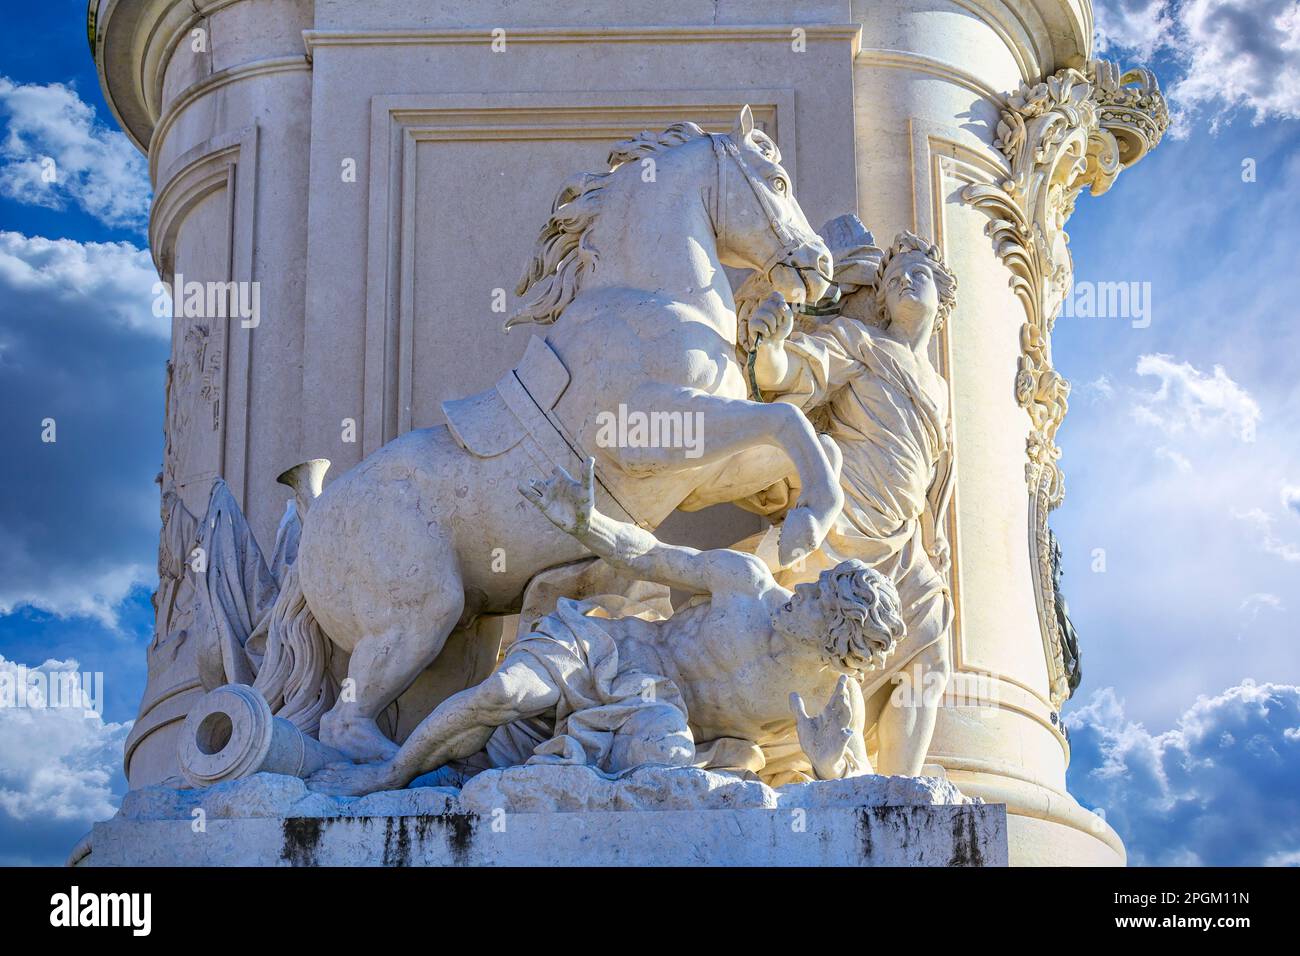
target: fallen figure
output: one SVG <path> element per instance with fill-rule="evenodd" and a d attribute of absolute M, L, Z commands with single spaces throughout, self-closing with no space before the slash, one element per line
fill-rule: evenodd
<path fill-rule="evenodd" d="M 610 563 L 641 578 L 704 596 L 661 621 L 588 617 L 584 604 L 565 599 L 512 647 L 500 667 L 483 682 L 447 699 L 416 727 L 393 758 L 378 763 L 329 765 L 308 779 L 309 788 L 340 796 L 402 788 L 418 776 L 485 751 L 493 767 L 538 763 L 586 764 L 613 775 L 646 765 L 701 766 L 763 772 L 764 779 L 835 779 L 872 773 L 864 737 L 866 714 L 859 680 L 882 666 L 905 632 L 894 583 L 859 560 L 847 560 L 792 591 L 778 585 L 763 560 L 735 550 L 704 551 L 661 543 L 650 532 L 605 516 L 595 509 L 593 461 L 580 483 L 559 468 L 550 479 L 519 487 L 550 521 Z M 816 717 L 806 713 L 804 697 L 828 703 Z"/>

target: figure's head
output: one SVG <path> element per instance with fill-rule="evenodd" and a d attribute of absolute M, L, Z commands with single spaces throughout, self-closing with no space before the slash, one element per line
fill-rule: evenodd
<path fill-rule="evenodd" d="M 861 561 L 850 559 L 822 573 L 817 580 L 796 586 L 790 599 L 773 616 L 773 627 L 792 642 L 819 643 L 830 666 L 847 673 L 857 674 L 881 668 L 906 630 L 899 608 L 900 601 L 895 586 L 889 578 Z"/>
<path fill-rule="evenodd" d="M 875 294 L 877 323 L 883 328 L 897 322 L 912 330 L 931 324 L 933 333 L 939 333 L 956 303 L 956 278 L 945 264 L 937 246 L 906 230 L 898 236 L 881 261 Z"/>
<path fill-rule="evenodd" d="M 829 289 L 832 273 L 831 255 L 822 239 L 813 231 L 794 195 L 791 177 L 781 164 L 781 154 L 774 141 L 754 124 L 750 106 L 743 107 L 729 136 L 718 138 L 723 150 L 717 157 L 718 192 L 713 213 L 720 261 L 727 265 L 754 269 L 766 275 L 773 288 L 792 303 L 815 302 Z M 728 143 L 734 144 L 735 152 L 727 150 Z"/>

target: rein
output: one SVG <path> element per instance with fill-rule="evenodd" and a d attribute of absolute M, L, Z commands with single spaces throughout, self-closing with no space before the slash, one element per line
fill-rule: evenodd
<path fill-rule="evenodd" d="M 834 314 L 841 297 L 841 289 L 838 285 L 832 284 L 830 293 L 821 300 L 822 304 L 810 306 L 806 304 L 797 307 L 793 310 L 801 315 L 822 316 Z M 762 333 L 758 333 L 754 338 L 753 347 L 747 351 L 746 368 L 753 401 L 766 402 L 756 381 L 756 364 L 758 349 L 763 339 Z"/>
<path fill-rule="evenodd" d="M 725 218 L 726 177 L 729 167 L 726 158 L 730 157 L 753 193 L 768 222 L 771 232 L 781 246 L 759 269 L 769 282 L 772 269 L 794 255 L 805 243 L 784 224 L 776 206 L 758 185 L 756 176 L 750 172 L 736 143 L 726 134 L 710 134 L 717 163 L 718 184 L 716 191 L 714 219 L 717 238 L 720 245 L 725 245 L 726 224 Z M 817 305 L 804 304 L 795 309 L 802 314 L 817 316 L 831 314 L 840 298 L 840 288 L 832 284 L 832 292 Z M 757 350 L 763 338 L 759 333 L 748 353 L 746 365 L 750 387 L 755 401 L 764 401 L 756 380 Z"/>

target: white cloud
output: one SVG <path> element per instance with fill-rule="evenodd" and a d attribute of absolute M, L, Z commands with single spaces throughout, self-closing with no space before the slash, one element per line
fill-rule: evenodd
<path fill-rule="evenodd" d="M 1259 406 L 1249 393 L 1230 378 L 1221 366 L 1215 366 L 1211 374 L 1202 373 L 1189 363 L 1175 361 L 1165 354 L 1146 354 L 1139 358 L 1136 368 L 1137 375 L 1159 378 L 1159 387 L 1153 392 L 1139 393 L 1131 410 L 1134 419 L 1139 423 L 1157 428 L 1168 435 L 1177 435 L 1189 430 L 1204 434 L 1224 429 L 1244 442 L 1253 442 L 1261 412 Z"/>
<path fill-rule="evenodd" d="M 1193 469 L 1191 462 L 1185 455 L 1166 446 L 1157 446 L 1154 453 L 1157 457 L 1167 461 L 1173 465 L 1178 471 L 1185 474 L 1190 473 Z"/>
<path fill-rule="evenodd" d="M 2 231 L 0 235 L 0 289 L 36 296 L 73 308 L 92 307 L 94 320 L 108 319 L 129 330 L 142 332 L 169 341 L 171 321 L 169 308 L 162 317 L 154 315 L 152 290 L 158 278 L 148 251 L 126 242 L 84 243 L 71 240 L 30 237 L 14 232 Z"/>
<path fill-rule="evenodd" d="M 1300 723 L 1300 686 L 1244 682 L 1213 697 L 1201 697 L 1182 713 L 1174 728 L 1156 735 L 1126 718 L 1123 705 L 1110 687 L 1096 692 L 1085 706 L 1066 717 L 1072 740 L 1071 790 L 1087 805 L 1100 808 L 1127 843 L 1131 862 L 1137 865 L 1261 865 L 1282 863 L 1300 851 L 1300 742 L 1286 732 Z"/>
<path fill-rule="evenodd" d="M 48 549 L 40 542 L 27 540 L 0 527 L 0 569 L 5 572 L 0 581 L 0 615 L 9 614 L 23 606 L 34 607 L 60 617 L 88 617 L 112 630 L 118 627 L 118 608 L 135 588 L 153 586 L 157 580 L 156 568 L 138 562 L 100 567 L 92 565 L 67 574 L 58 563 L 48 561 Z"/>
<path fill-rule="evenodd" d="M 0 706 L 0 836 L 22 835 L 22 844 L 30 849 L 44 849 L 51 857 L 43 859 L 0 857 L 1 862 L 59 863 L 77 838 L 95 822 L 113 815 L 125 786 L 120 769 L 123 746 L 131 724 L 106 722 L 96 713 L 83 707 L 45 706 L 38 696 L 26 706 Z M 42 675 L 79 670 L 77 661 L 49 661 L 30 669 Z M 0 656 L 0 676 L 11 686 L 21 678 L 20 665 Z M 16 841 L 0 840 L 13 846 Z"/>
<path fill-rule="evenodd" d="M 1248 595 L 1241 603 L 1238 609 L 1241 620 L 1237 633 L 1238 639 L 1242 639 L 1253 624 L 1257 621 L 1264 610 L 1279 612 L 1284 610 L 1284 605 L 1282 600 L 1278 595 L 1266 592 L 1258 592 Z"/>
<path fill-rule="evenodd" d="M 143 230 L 147 221 L 151 189 L 145 159 L 123 134 L 98 123 L 94 109 L 80 99 L 74 88 L 61 84 L 20 84 L 0 76 L 0 113 L 5 119 L 5 135 L 0 141 L 0 194 L 24 203 L 62 209 L 71 201 L 107 226 Z"/>
<path fill-rule="evenodd" d="M 1167 89 L 1177 109 L 1210 113 L 1217 119 L 1236 108 L 1249 112 L 1257 124 L 1271 118 L 1291 119 L 1300 117 L 1300 3 L 1295 0 L 1099 0 L 1095 7 L 1099 49 L 1108 55 L 1117 49 L 1127 51 L 1140 60 L 1149 61 L 1157 52 L 1168 52 L 1181 74 Z"/>
<path fill-rule="evenodd" d="M 1084 382 L 1076 386 L 1073 391 L 1074 398 L 1084 398 L 1091 404 L 1111 399 L 1115 393 L 1115 388 L 1109 377 L 1103 374 L 1088 382 Z"/>
<path fill-rule="evenodd" d="M 1258 543 L 1263 550 L 1288 562 L 1300 562 L 1300 546 L 1279 537 L 1274 530 L 1274 517 L 1262 509 L 1257 507 L 1239 511 L 1232 511 L 1233 517 L 1245 523 L 1253 529 Z"/>
<path fill-rule="evenodd" d="M 113 628 L 117 621 L 116 606 L 137 586 L 153 586 L 158 521 L 157 490 L 152 481 L 161 460 L 162 404 L 170 320 L 152 315 L 152 286 L 156 279 L 147 253 L 128 243 L 81 243 L 0 232 L 0 350 L 0 446 L 9 451 L 0 461 L 0 614 L 27 604 L 61 616 L 90 616 Z M 56 442 L 41 441 L 44 419 L 54 419 Z"/>
<path fill-rule="evenodd" d="M 1188 64 L 1185 76 L 1170 89 L 1174 99 L 1191 107 L 1220 103 L 1230 107 L 1241 107 L 1251 112 L 1256 124 L 1272 117 L 1287 119 L 1300 118 L 1300 4 L 1293 0 L 1187 0 L 1177 6 L 1180 25 L 1179 52 Z"/>
<path fill-rule="evenodd" d="M 1098 0 L 1094 7 L 1096 32 L 1100 52 L 1106 52 L 1115 47 L 1124 48 L 1142 61 L 1150 60 L 1159 49 L 1167 43 L 1173 27 L 1167 0 Z"/>
<path fill-rule="evenodd" d="M 1242 602 L 1239 609 L 1243 612 L 1257 615 L 1261 609 L 1266 608 L 1277 610 L 1281 609 L 1283 605 L 1281 598 L 1277 595 L 1265 592 L 1259 592 L 1247 596 Z"/>
<path fill-rule="evenodd" d="M 1300 486 L 1286 485 L 1281 489 L 1281 498 L 1283 506 L 1289 511 L 1300 517 Z"/>

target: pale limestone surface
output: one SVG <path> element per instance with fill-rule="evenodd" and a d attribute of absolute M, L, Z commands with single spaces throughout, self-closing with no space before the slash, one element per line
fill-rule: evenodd
<path fill-rule="evenodd" d="M 905 633 L 898 595 L 889 577 L 851 559 L 792 591 L 778 585 L 766 565 L 754 556 L 727 549 L 705 551 L 663 544 L 646 531 L 596 511 L 595 461 L 589 458 L 580 481 L 558 468 L 552 478 L 521 485 L 519 492 L 556 526 L 626 575 L 684 590 L 698 598 L 664 621 L 595 618 L 576 602 L 565 601 L 512 646 L 504 661 L 487 679 L 440 704 L 387 760 L 331 765 L 310 775 L 311 788 L 344 796 L 406 785 L 416 776 L 485 753 L 493 766 L 533 763 L 585 764 L 620 773 L 647 764 L 748 769 L 774 781 L 809 776 L 825 780 L 872 773 L 865 740 L 867 713 L 858 682 L 884 665 Z M 808 715 L 805 696 L 822 712 Z M 543 733 L 535 730 L 538 718 L 549 721 Z"/>
<path fill-rule="evenodd" d="M 643 768 L 616 780 L 585 766 L 530 766 L 483 772 L 463 788 L 425 787 L 376 793 L 362 798 L 332 798 L 309 792 L 298 778 L 267 773 L 200 791 L 150 787 L 131 792 L 115 819 L 95 827 L 91 852 L 79 865 L 517 865 L 1006 865 L 1006 811 L 964 797 L 940 778 L 861 777 L 772 789 L 755 780 L 688 768 Z"/>
<path fill-rule="evenodd" d="M 439 655 L 451 631 L 481 615 L 513 611 L 533 574 L 586 553 L 518 499 L 517 482 L 595 456 L 602 509 L 653 529 L 685 498 L 730 468 L 746 448 L 777 445 L 797 467 L 804 493 L 783 523 L 779 547 L 786 563 L 815 549 L 838 513 L 843 497 L 813 427 L 791 406 L 744 402 L 746 387 L 737 356 L 734 305 L 722 263 L 759 270 L 791 301 L 816 301 L 829 286 L 831 257 L 799 208 L 778 150 L 744 107 L 729 134 L 707 134 L 693 123 L 679 124 L 614 145 L 606 172 L 568 178 L 518 291 L 531 293 L 513 320 L 542 323 L 546 339 L 533 338 L 522 362 L 487 393 L 448 405 L 449 428 L 415 430 L 385 446 L 329 485 L 304 518 L 297 568 L 306 610 L 332 645 L 347 654 L 356 699 L 339 698 L 320 724 L 321 741 L 357 760 L 389 759 L 397 749 L 377 728 L 375 720 Z M 696 420 L 707 433 L 697 447 L 602 441 L 601 414 L 623 408 Z"/>
<path fill-rule="evenodd" d="M 210 819 L 318 816 L 414 816 L 454 811 L 489 815 L 498 808 L 514 813 L 751 809 L 817 809 L 898 806 L 976 805 L 983 802 L 963 795 L 949 781 L 936 777 L 892 777 L 872 775 L 769 787 L 751 774 L 646 766 L 616 777 L 587 766 L 542 764 L 482 771 L 459 787 L 420 785 L 358 797 L 332 797 L 309 790 L 301 778 L 275 773 L 263 773 L 202 789 L 176 789 L 158 785 L 131 791 L 125 798 L 115 820 L 189 820 L 198 808 Z"/>
<path fill-rule="evenodd" d="M 1059 638 L 1051 619 L 1046 517 L 1061 491 L 1051 438 L 1065 410 L 1063 386 L 1051 369 L 1050 320 L 1070 269 L 1062 229 L 1080 189 L 1097 191 L 1159 141 L 1161 103 L 1151 84 L 1092 61 L 1092 17 L 1088 0 L 889 0 L 807 0 L 796 13 L 777 0 L 674 0 L 649 5 L 600 0 L 548 5 L 476 0 L 450 5 L 398 0 L 361 4 L 328 0 L 153 0 L 133 5 L 101 0 L 96 47 L 108 104 L 135 142 L 148 145 L 156 195 L 150 242 L 159 268 L 203 279 L 259 279 L 265 314 L 276 317 L 250 333 L 231 323 L 176 321 L 164 481 L 164 540 L 188 545 L 187 523 L 203 512 L 213 475 L 225 475 L 260 541 L 271 542 L 284 500 L 273 475 L 308 456 L 333 458 L 337 475 L 407 429 L 441 424 L 441 402 L 487 388 L 521 359 L 526 339 L 497 333 L 489 291 L 509 287 L 533 237 L 518 224 L 541 221 L 558 181 L 574 169 L 596 169 L 607 141 L 685 117 L 722 132 L 744 99 L 780 145 L 802 205 L 814 223 L 850 208 L 883 237 L 907 228 L 937 239 L 962 284 L 962 305 L 932 350 L 950 391 L 959 487 L 950 523 L 957 624 L 950 639 L 956 704 L 940 709 L 931 753 L 967 791 L 1008 803 L 1015 860 L 1122 863 L 1120 839 L 1064 791 L 1068 744 L 1061 732 Z M 149 682 L 125 761 L 133 787 L 175 776 L 177 731 L 203 690 L 195 646 L 170 612 L 190 581 L 170 560 L 160 587 L 159 638 L 150 652 Z M 727 545 L 759 527 L 735 509 L 669 519 L 667 539 Z M 1019 222 L 1025 236 L 1042 227 L 1049 262 L 1015 240 Z M 510 52 L 491 57 L 487 45 L 492 27 L 505 28 Z M 447 695 L 421 675 L 418 711 Z M 1039 98 L 1036 85 L 1069 69 L 1078 75 Z M 443 652 L 492 640 L 453 634 Z M 793 52 L 792 29 L 805 30 L 805 52 Z M 190 45 L 196 27 L 212 40 L 202 51 Z M 356 181 L 340 177 L 344 161 L 356 161 Z M 344 421 L 354 421 L 360 441 L 346 441 Z"/>

